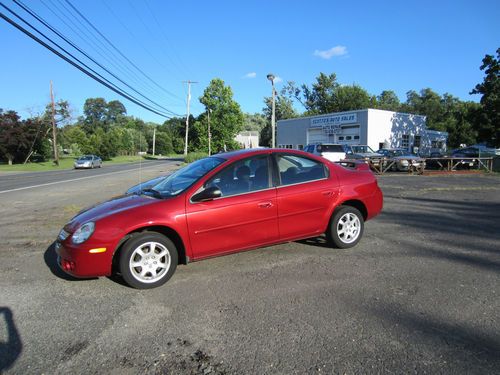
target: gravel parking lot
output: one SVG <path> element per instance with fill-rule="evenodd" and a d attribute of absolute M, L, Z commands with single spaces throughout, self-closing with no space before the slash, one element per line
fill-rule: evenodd
<path fill-rule="evenodd" d="M 426 176 L 390 175 L 378 177 L 385 196 L 383 214 L 366 224 L 364 238 L 356 248 L 348 250 L 330 249 L 321 238 L 285 244 L 181 266 L 165 287 L 139 292 L 122 285 L 119 279 L 72 280 L 57 270 L 51 244 L 66 221 L 82 208 L 120 193 L 138 181 L 138 175 L 126 173 L 9 193 L 0 194 L 0 253 L 2 257 L 0 281 L 0 373 L 17 374 L 109 373 L 114 374 L 205 374 L 414 373 L 500 373 L 500 175 Z M 167 172 L 170 167 L 160 166 L 142 172 L 143 179 Z"/>

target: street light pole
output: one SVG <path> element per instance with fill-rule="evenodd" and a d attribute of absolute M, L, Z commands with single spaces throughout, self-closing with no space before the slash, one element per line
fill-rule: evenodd
<path fill-rule="evenodd" d="M 267 75 L 267 79 L 271 81 L 272 87 L 272 105 L 271 124 L 272 138 L 271 147 L 275 149 L 275 91 L 274 84 L 275 76 L 271 73 Z"/>
<path fill-rule="evenodd" d="M 210 121 L 210 117 L 211 109 L 207 109 L 208 128 L 208 154 L 210 157 L 211 153 L 211 136 Z"/>

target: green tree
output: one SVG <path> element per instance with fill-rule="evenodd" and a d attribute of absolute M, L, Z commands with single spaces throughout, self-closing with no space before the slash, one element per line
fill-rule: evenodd
<path fill-rule="evenodd" d="M 235 136 L 242 130 L 243 126 L 244 116 L 238 103 L 233 98 L 233 93 L 230 87 L 225 85 L 222 79 L 215 78 L 210 83 L 199 100 L 211 113 L 210 117 L 212 138 L 212 148 L 215 152 L 239 147 L 234 140 Z M 206 125 L 201 121 L 196 121 L 195 126 L 199 134 L 203 133 L 203 129 Z"/>
<path fill-rule="evenodd" d="M 72 148 L 71 145 L 78 145 L 77 149 L 81 151 L 87 147 L 89 141 L 87 136 L 81 127 L 82 126 L 75 125 L 71 126 L 67 126 L 60 131 L 64 138 L 66 143 L 66 146 Z M 72 150 L 73 154 L 76 150 Z"/>
<path fill-rule="evenodd" d="M 337 87 L 335 91 L 335 95 L 333 103 L 333 111 L 338 112 L 362 109 L 369 108 L 371 105 L 371 97 L 365 89 L 358 85 L 355 84 L 351 85 L 344 85 Z"/>
<path fill-rule="evenodd" d="M 360 86 L 355 84 L 351 85 L 343 85 L 339 84 L 335 73 L 328 75 L 324 73 L 320 73 L 311 87 L 305 84 L 299 87 L 292 82 L 288 82 L 284 89 L 287 96 L 296 100 L 303 105 L 306 111 L 305 115 L 313 115 L 352 110 L 373 107 L 376 103 L 376 98 L 369 95 L 367 91 Z"/>
<path fill-rule="evenodd" d="M 293 102 L 290 98 L 286 96 L 286 88 L 278 95 L 276 95 L 275 102 L 275 118 L 276 122 L 280 120 L 298 117 L 298 113 L 293 106 Z M 263 109 L 264 116 L 266 121 L 266 125 L 265 126 L 260 133 L 260 137 L 259 144 L 265 146 L 270 147 L 272 140 L 272 126 L 271 122 L 272 112 L 272 98 L 267 96 L 264 100 L 265 107 Z"/>
<path fill-rule="evenodd" d="M 99 127 L 104 127 L 107 119 L 107 102 L 102 98 L 87 98 L 84 104 L 83 111 L 84 117 L 82 127 L 87 134 L 94 134 Z"/>
<path fill-rule="evenodd" d="M 244 113 L 244 119 L 243 130 L 248 131 L 258 131 L 260 132 L 266 125 L 266 118 L 264 114 L 257 113 L 253 114 L 248 113 Z"/>
<path fill-rule="evenodd" d="M 486 55 L 483 59 L 480 69 L 485 71 L 485 76 L 482 83 L 476 85 L 476 86 L 470 93 L 483 95 L 480 100 L 482 110 L 477 119 L 477 125 L 478 137 L 480 141 L 491 143 L 496 147 L 500 147 L 500 47 L 496 51 L 497 56 L 491 55 Z"/>
<path fill-rule="evenodd" d="M 8 111 L 6 112 L 0 112 L 0 158 L 7 160 L 10 166 L 14 162 L 24 162 L 27 157 L 29 157 L 32 151 L 43 157 L 47 157 L 47 151 L 50 151 L 50 146 L 45 136 L 47 132 L 46 124 L 39 118 L 34 118 L 25 120 L 21 120 L 16 111 Z"/>
<path fill-rule="evenodd" d="M 384 90 L 377 98 L 377 103 L 376 108 L 385 110 L 394 111 L 399 111 L 400 109 L 401 104 L 399 99 L 394 91 L 390 90 Z"/>
<path fill-rule="evenodd" d="M 155 152 L 156 154 L 167 155 L 173 153 L 173 149 L 172 140 L 167 132 L 160 131 L 156 133 L 156 139 Z"/>
<path fill-rule="evenodd" d="M 125 107 L 121 102 L 117 100 L 114 100 L 107 103 L 106 117 L 106 121 L 110 123 L 113 123 L 117 121 L 121 116 L 125 116 L 127 112 Z"/>

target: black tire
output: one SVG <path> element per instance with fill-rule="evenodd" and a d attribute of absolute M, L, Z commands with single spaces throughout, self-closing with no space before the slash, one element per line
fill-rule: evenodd
<path fill-rule="evenodd" d="M 173 242 L 168 238 L 161 234 L 154 232 L 144 232 L 131 238 L 124 244 L 120 254 L 119 265 L 119 269 L 124 280 L 129 286 L 138 289 L 151 289 L 162 285 L 168 281 L 175 272 L 178 262 L 178 252 Z M 147 243 L 155 243 L 155 248 L 148 247 Z M 167 251 L 164 256 L 159 256 L 163 251 Z M 134 262 L 138 264 L 135 268 L 133 265 Z M 161 267 L 166 265 L 168 261 L 168 267 Z M 141 251 L 145 255 L 140 255 Z M 147 250 L 145 254 L 143 250 Z"/>
<path fill-rule="evenodd" d="M 326 233 L 327 238 L 331 244 L 338 248 L 344 249 L 354 247 L 359 242 L 362 237 L 364 229 L 364 218 L 360 211 L 354 207 L 350 206 L 341 206 L 335 210 Z M 342 233 L 342 229 L 349 231 Z M 345 221 L 349 218 L 349 222 Z"/>

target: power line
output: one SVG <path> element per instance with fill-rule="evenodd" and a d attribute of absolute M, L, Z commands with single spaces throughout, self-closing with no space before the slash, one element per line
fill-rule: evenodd
<path fill-rule="evenodd" d="M 99 38 L 85 25 L 80 22 L 76 15 L 74 15 L 69 8 L 67 8 L 65 4 L 59 1 L 59 6 L 54 0 L 48 0 L 52 6 L 47 5 L 44 0 L 40 0 L 45 6 L 48 9 L 74 33 L 84 42 L 91 47 L 97 48 L 96 52 L 102 57 L 112 64 L 116 68 L 126 74 L 121 65 L 115 63 L 110 58 L 109 50 Z M 131 73 L 135 76 L 134 78 L 138 77 L 137 73 L 134 71 L 127 65 L 122 65 Z M 62 14 L 62 18 L 57 12 L 56 11 Z M 69 25 L 69 21 L 73 26 Z"/>
<path fill-rule="evenodd" d="M 0 17 L 10 24 L 41 45 L 49 50 L 53 53 L 90 77 L 116 93 L 126 98 L 132 102 L 149 111 L 158 115 L 166 118 L 170 118 L 170 116 L 160 112 L 146 105 L 135 99 L 131 96 L 117 88 L 114 87 L 90 72 L 61 53 L 37 37 L 17 23 L 5 15 L 4 13 L 0 12 Z M 1 2 L 0 5 L 12 13 L 14 13 L 7 7 Z"/>
<path fill-rule="evenodd" d="M 84 51 L 77 46 L 49 24 L 30 9 L 21 2 L 17 0 L 13 0 L 15 3 L 27 12 L 36 19 L 70 45 L 109 74 L 126 86 L 142 97 L 155 105 L 160 108 L 173 115 L 177 115 L 175 113 L 169 110 L 141 93 L 121 79 L 110 71 L 104 66 L 91 57 Z M 76 59 L 73 55 L 69 55 Z M 80 60 L 76 60 L 83 64 Z M 69 54 L 65 49 L 64 51 Z M 98 73 L 93 70 L 93 72 Z M 105 78 L 100 75 L 100 77 Z"/>
<path fill-rule="evenodd" d="M 188 69 L 183 62 L 177 53 L 172 42 L 170 40 L 165 33 L 158 20 L 158 19 L 149 4 L 149 0 L 145 0 L 144 2 L 157 26 L 159 30 L 165 41 L 169 44 L 174 56 L 175 56 L 181 69 L 184 72 L 189 75 L 189 73 Z M 170 60 L 173 62 L 171 59 Z"/>
<path fill-rule="evenodd" d="M 149 80 L 154 84 L 171 96 L 177 99 L 181 99 L 179 97 L 165 89 L 160 86 L 146 74 L 135 64 L 118 49 L 113 43 L 94 26 L 77 8 L 73 6 L 73 4 L 68 0 L 64 1 L 87 23 L 115 50 L 125 59 L 140 72 L 143 76 Z"/>

